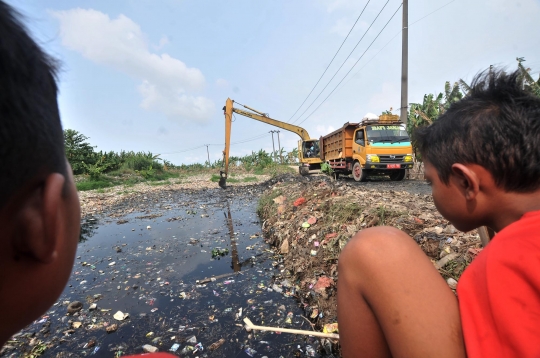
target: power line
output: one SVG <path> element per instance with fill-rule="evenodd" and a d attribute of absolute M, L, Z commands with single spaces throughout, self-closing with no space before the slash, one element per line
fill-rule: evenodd
<path fill-rule="evenodd" d="M 206 146 L 207 145 L 202 145 L 200 146 L 191 148 L 180 151 L 173 152 L 161 153 L 160 154 L 160 155 L 173 154 L 177 154 L 186 152 L 201 148 Z"/>
<path fill-rule="evenodd" d="M 205 144 L 200 146 L 194 147 L 187 149 L 179 151 L 172 152 L 162 153 L 159 155 L 174 154 L 178 154 L 198 149 L 202 148 L 206 146 L 222 146 L 225 144 L 223 143 L 219 144 L 215 143 L 214 144 L 208 143 L 210 144 Z M 236 142 L 230 143 L 230 145 L 240 144 L 260 139 L 268 135 L 267 134 L 268 133 L 261 134 L 256 136 L 241 140 Z"/>
<path fill-rule="evenodd" d="M 453 0 L 431 12 L 421 18 L 410 24 L 409 23 L 409 27 L 413 25 L 427 17 L 438 11 L 452 3 L 456 1 L 457 0 Z"/>
<path fill-rule="evenodd" d="M 354 77 L 358 75 L 363 68 L 364 68 L 376 57 L 403 31 L 399 30 L 377 53 L 373 56 L 354 74 L 339 88 L 335 91 L 337 92 L 342 88 L 346 86 Z M 436 12 L 456 1 L 457 0 L 453 0 L 436 9 L 424 16 L 413 22 L 413 23 L 409 24 L 409 28 L 413 25 L 417 23 Z"/>
<path fill-rule="evenodd" d="M 240 141 L 232 143 L 230 144 L 232 145 L 244 143 L 252 141 L 259 139 L 260 139 L 267 136 L 267 132 L 256 137 L 254 137 L 250 139 Z"/>
<path fill-rule="evenodd" d="M 371 0 L 368 0 L 368 1 L 354 23 L 347 35 L 341 44 L 328 65 L 318 80 L 304 100 L 294 113 L 288 120 L 289 121 L 292 119 L 304 104 L 321 80 L 334 60 L 351 33 L 354 28 L 364 12 L 367 6 Z"/>
<path fill-rule="evenodd" d="M 341 65 L 317 96 L 311 103 L 297 119 L 290 123 L 293 123 L 301 118 L 306 112 L 315 102 L 320 96 L 328 86 L 338 73 L 352 54 L 357 47 L 378 18 L 387 5 L 390 0 L 387 0 L 383 7 L 379 12 L 375 18 L 354 47 L 347 57 L 342 63 Z"/>
<path fill-rule="evenodd" d="M 360 57 L 345 75 L 341 80 L 328 95 L 315 109 L 313 112 L 312 112 L 305 118 L 300 122 L 299 121 L 298 125 L 302 123 L 306 120 L 314 113 L 316 112 L 321 105 L 325 103 L 325 102 L 334 92 L 338 87 L 354 68 L 363 57 L 369 49 L 377 39 L 387 26 L 397 13 L 402 6 L 402 4 L 400 4 L 400 5 L 394 13 L 381 30 Z"/>
<path fill-rule="evenodd" d="M 381 53 L 383 49 L 387 47 L 399 34 L 401 34 L 402 30 L 400 30 L 370 59 L 352 76 L 351 76 L 347 82 L 345 82 L 339 89 L 335 90 L 338 91 L 342 88 L 348 83 L 364 68 L 377 56 Z M 447 6 L 456 1 L 457 0 L 453 0 L 449 2 L 436 9 L 420 18 L 410 24 L 409 23 L 409 28 L 415 24 L 421 21 L 427 17 L 442 9 Z M 316 110 L 313 111 L 306 119 L 310 117 L 320 106 L 321 105 L 319 105 Z M 301 123 L 304 121 L 300 122 Z"/>
<path fill-rule="evenodd" d="M 337 88 L 348 75 L 382 32 L 401 7 L 401 4 L 396 11 L 367 49 L 344 77 L 316 109 L 308 115 L 305 119 L 298 123 L 298 124 L 302 123 L 310 117 L 337 89 L 337 91 L 342 88 L 368 64 L 389 45 L 391 41 L 401 33 L 401 30 L 397 33 L 367 62 L 342 86 L 338 90 Z M 438 11 L 456 1 L 457 0 L 452 0 L 408 25 L 410 27 Z M 231 143 L 231 145 L 240 144 L 260 139 L 266 136 L 266 131 L 265 133 L 246 139 Z M 159 155 L 178 154 L 202 148 L 207 145 L 202 145 L 179 151 L 162 153 Z M 328 66 L 330 65 L 343 45 L 345 41 L 351 32 L 370 1 L 368 1 L 362 12 L 349 32 L 349 33 L 332 59 L 332 60 Z M 306 99 L 299 108 L 303 105 L 311 93 L 327 70 L 327 67 L 314 87 Z M 220 146 L 225 144 L 207 144 L 210 146 Z M 532 75 L 539 73 L 537 72 Z"/>

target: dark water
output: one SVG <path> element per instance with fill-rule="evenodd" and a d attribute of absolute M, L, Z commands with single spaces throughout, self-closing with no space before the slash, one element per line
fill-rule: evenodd
<path fill-rule="evenodd" d="M 43 357 L 70 356 L 109 357 L 142 353 L 142 345 L 149 344 L 162 351 L 168 351 L 176 343 L 179 347 L 173 354 L 192 357 L 281 357 L 306 356 L 306 349 L 317 348 L 319 342 L 313 338 L 267 332 L 245 332 L 242 319 L 247 316 L 256 324 L 304 329 L 310 329 L 295 299 L 290 297 L 295 292 L 281 275 L 280 258 L 271 251 L 261 236 L 261 225 L 255 212 L 258 197 L 201 194 L 177 194 L 166 203 L 161 203 L 148 211 L 134 213 L 118 218 L 101 217 L 85 221 L 74 269 L 67 287 L 57 303 L 45 316 L 23 331 L 17 339 L 21 342 L 28 342 L 34 332 L 34 338 L 54 345 L 43 353 Z M 76 316 L 66 315 L 67 301 L 83 301 L 84 307 Z M 22 344 L 14 350 L 3 355 L 17 355 L 31 348 Z M 130 315 L 121 322 L 112 317 L 118 310 Z M 226 340 L 218 349 L 209 352 L 210 345 L 222 339 Z M 210 276 L 218 276 L 217 280 L 201 284 L 196 282 Z M 117 332 L 107 333 L 106 328 L 118 324 Z M 274 279 L 285 284 L 272 291 Z M 212 250 L 222 252 L 223 256 L 212 258 Z M 97 310 L 88 311 L 91 302 L 97 304 Z M 196 350 L 198 342 L 204 348 Z M 128 221 L 117 225 L 119 219 Z"/>

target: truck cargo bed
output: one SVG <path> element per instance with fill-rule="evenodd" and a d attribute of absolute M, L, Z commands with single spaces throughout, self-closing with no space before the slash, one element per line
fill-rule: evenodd
<path fill-rule="evenodd" d="M 321 159 L 327 161 L 342 158 L 349 158 L 353 156 L 352 147 L 354 131 L 357 127 L 359 123 L 352 123 L 346 122 L 344 126 L 325 136 L 321 137 L 319 143 L 321 150 Z"/>

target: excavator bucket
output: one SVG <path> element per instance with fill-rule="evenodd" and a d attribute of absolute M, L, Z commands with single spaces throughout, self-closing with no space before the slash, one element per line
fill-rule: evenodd
<path fill-rule="evenodd" d="M 225 173 L 222 171 L 220 171 L 220 176 L 219 185 L 222 189 L 226 189 L 226 181 L 227 177 L 223 175 Z"/>

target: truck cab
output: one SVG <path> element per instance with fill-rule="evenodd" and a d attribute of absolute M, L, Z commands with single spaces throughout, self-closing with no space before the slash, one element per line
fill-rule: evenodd
<path fill-rule="evenodd" d="M 404 124 L 398 123 L 391 124 L 376 123 L 362 125 L 354 132 L 353 155 L 353 162 L 356 161 L 360 164 L 364 176 L 373 175 L 389 175 L 392 180 L 402 180 L 405 176 L 405 169 L 410 169 L 413 167 L 412 158 L 412 148 L 409 136 L 407 132 Z M 356 177 L 354 171 L 352 174 Z"/>
<path fill-rule="evenodd" d="M 413 168 L 412 146 L 404 124 L 399 121 L 399 116 L 388 114 L 379 116 L 369 113 L 358 123 L 345 123 L 342 128 L 320 138 L 321 152 L 321 157 L 332 169 L 336 176 L 351 174 L 356 181 L 364 181 L 370 176 L 388 175 L 392 180 L 399 181 L 404 179 L 406 170 Z"/>

